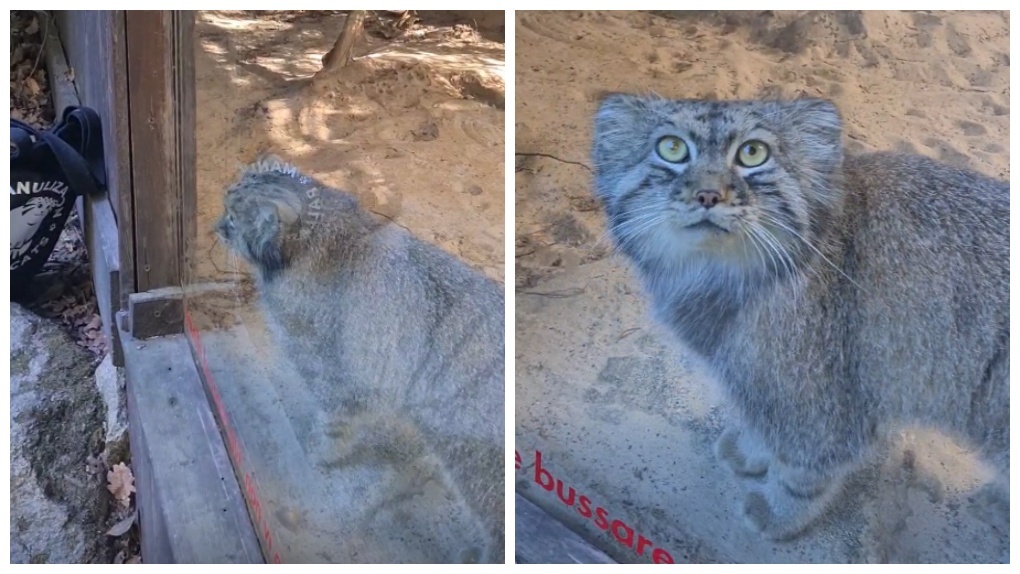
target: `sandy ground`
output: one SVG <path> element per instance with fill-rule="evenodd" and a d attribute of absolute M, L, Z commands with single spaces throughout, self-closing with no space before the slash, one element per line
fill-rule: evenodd
<path fill-rule="evenodd" d="M 387 41 L 367 34 L 354 53 L 363 54 L 337 82 L 323 90 L 308 89 L 307 81 L 321 66 L 320 58 L 332 45 L 345 19 L 342 13 L 257 14 L 242 12 L 200 12 L 197 23 L 198 45 L 196 52 L 198 181 L 198 235 L 194 252 L 199 280 L 224 277 L 211 264 L 225 270 L 223 249 L 213 246 L 211 227 L 222 210 L 222 194 L 241 164 L 252 161 L 260 152 L 273 152 L 326 183 L 354 193 L 368 208 L 396 220 L 420 237 L 454 253 L 495 279 L 503 280 L 504 181 L 503 44 L 486 35 L 444 27 Z"/>
<path fill-rule="evenodd" d="M 1009 179 L 1009 19 L 1007 13 L 729 13 L 542 13 L 516 12 L 516 445 L 522 460 L 517 490 L 577 529 L 618 560 L 649 562 L 661 547 L 677 562 L 873 561 L 910 562 L 983 562 L 1008 560 L 1008 536 L 970 516 L 966 499 L 990 474 L 968 454 L 942 436 L 919 431 L 892 438 L 892 457 L 860 476 L 831 517 L 807 536 L 791 544 L 770 544 L 749 533 L 736 517 L 735 483 L 713 460 L 710 447 L 721 425 L 720 399 L 690 360 L 665 347 L 665 338 L 648 320 L 638 287 L 604 238 L 603 218 L 590 194 L 589 152 L 592 114 L 603 91 L 652 92 L 668 97 L 741 98 L 808 95 L 832 98 L 844 113 L 847 150 L 907 150 Z M 651 541 L 638 556 L 622 525 L 615 539 L 570 507 L 570 487 Z M 542 469 L 561 482 L 561 491 L 541 489 L 535 480 L 549 481 L 535 466 L 535 450 L 542 453 Z"/>
<path fill-rule="evenodd" d="M 366 208 L 393 220 L 496 280 L 504 279 L 504 58 L 502 13 L 474 14 L 456 24 L 450 16 L 419 11 L 423 23 L 387 39 L 376 34 L 371 17 L 351 63 L 335 81 L 320 87 L 309 82 L 344 24 L 343 12 L 209 11 L 198 13 L 196 61 L 198 121 L 198 236 L 193 239 L 194 274 L 188 292 L 188 311 L 201 329 L 209 366 L 244 452 L 241 473 L 252 473 L 262 511 L 257 526 L 266 549 L 268 532 L 283 562 L 440 562 L 453 560 L 478 535 L 449 490 L 426 477 L 413 491 L 401 491 L 400 474 L 378 470 L 339 470 L 329 465 L 331 442 L 325 437 L 327 416 L 287 358 L 275 352 L 259 313 L 251 304 L 252 287 L 243 264 L 230 260 L 210 231 L 222 211 L 222 195 L 240 166 L 269 151 L 297 165 L 305 173 L 356 195 Z M 210 283 L 231 284 L 238 288 L 227 292 L 206 290 Z"/>

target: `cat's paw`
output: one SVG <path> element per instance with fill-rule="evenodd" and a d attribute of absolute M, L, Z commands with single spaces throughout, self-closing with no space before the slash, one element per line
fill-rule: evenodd
<path fill-rule="evenodd" d="M 771 459 L 771 455 L 767 449 L 750 434 L 731 427 L 724 431 L 715 444 L 715 455 L 722 462 L 733 472 L 738 475 L 750 477 L 760 477 L 768 471 Z"/>
<path fill-rule="evenodd" d="M 768 496 L 764 490 L 755 490 L 748 493 L 745 497 L 742 508 L 742 516 L 750 529 L 768 539 L 781 542 L 792 540 L 804 532 L 817 516 L 821 514 L 820 509 L 806 501 L 799 500 L 792 504 L 788 501 L 777 502 L 773 497 Z"/>
<path fill-rule="evenodd" d="M 844 481 L 840 478 L 827 478 L 802 469 L 774 465 L 763 488 L 751 491 L 745 497 L 741 510 L 742 515 L 749 527 L 766 538 L 777 541 L 788 541 L 802 534 L 826 512 L 841 489 Z"/>
<path fill-rule="evenodd" d="M 405 421 L 387 413 L 362 413 L 362 414 L 331 424 L 326 433 L 334 442 L 328 467 L 335 468 L 371 462 L 378 462 L 408 464 L 424 455 L 424 444 L 416 428 Z"/>
<path fill-rule="evenodd" d="M 356 456 L 361 448 L 362 439 L 358 435 L 356 427 L 348 423 L 333 422 L 327 426 L 326 435 L 332 441 L 328 450 L 328 460 L 324 461 L 323 465 L 328 468 L 340 468 L 358 463 Z"/>

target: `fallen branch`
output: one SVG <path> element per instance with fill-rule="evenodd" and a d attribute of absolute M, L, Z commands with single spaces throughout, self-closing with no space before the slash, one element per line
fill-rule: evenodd
<path fill-rule="evenodd" d="M 542 157 L 555 160 L 567 164 L 576 165 L 582 167 L 588 171 L 593 173 L 593 171 L 590 167 L 583 163 L 563 159 L 551 154 L 536 152 L 519 152 L 514 154 L 516 156 L 531 157 Z"/>

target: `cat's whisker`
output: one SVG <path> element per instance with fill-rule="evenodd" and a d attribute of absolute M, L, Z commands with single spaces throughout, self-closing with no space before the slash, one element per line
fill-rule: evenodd
<path fill-rule="evenodd" d="M 810 249 L 835 270 L 857 288 L 867 292 L 864 288 L 855 281 L 799 233 L 781 222 L 776 217 L 767 217 L 768 222 L 789 233 L 801 241 L 804 245 Z"/>
<path fill-rule="evenodd" d="M 804 269 L 813 274 L 815 277 L 822 278 L 818 269 L 811 265 L 797 265 L 793 254 L 790 254 L 785 243 L 779 240 L 773 232 L 763 225 L 759 223 L 761 230 L 778 245 L 780 246 L 784 254 L 788 257 L 790 262 L 794 263 L 794 267 L 798 269 Z M 766 215 L 767 222 L 779 224 L 777 219 L 786 215 L 766 206 L 758 206 L 759 210 Z M 813 247 L 809 245 L 806 247 Z"/>
<path fill-rule="evenodd" d="M 746 236 L 750 238 L 755 246 L 756 250 L 760 244 L 765 253 L 767 253 L 769 258 L 772 262 L 772 272 L 778 279 L 779 275 L 779 265 L 775 258 L 772 251 L 762 238 L 760 236 L 760 231 L 755 228 L 753 224 L 747 223 L 744 228 L 747 231 Z M 764 259 L 764 255 L 760 253 L 763 267 L 768 267 Z"/>
<path fill-rule="evenodd" d="M 782 260 L 788 277 L 795 277 L 800 269 L 789 250 L 776 236 L 763 226 L 760 226 L 760 232 L 764 238 L 772 244 Z"/>
<path fill-rule="evenodd" d="M 777 237 L 761 224 L 755 224 L 757 231 L 761 234 L 762 238 L 770 243 L 780 257 L 789 276 L 794 276 L 798 268 L 797 264 L 787 248 Z"/>
<path fill-rule="evenodd" d="M 607 233 L 613 233 L 621 248 L 640 238 L 642 234 L 665 221 L 667 217 L 661 210 L 646 210 L 648 213 L 635 212 L 639 215 L 629 219 L 623 223 L 615 226 L 611 229 L 607 229 Z"/>

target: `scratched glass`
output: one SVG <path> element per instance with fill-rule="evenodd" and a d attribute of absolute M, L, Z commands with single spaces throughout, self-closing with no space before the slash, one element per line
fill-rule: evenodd
<path fill-rule="evenodd" d="M 328 335 L 309 322 L 292 321 L 275 330 L 259 298 L 258 274 L 237 241 L 247 230 L 223 217 L 225 193 L 245 167 L 269 151 L 308 177 L 355 195 L 364 208 L 451 254 L 503 291 L 504 211 L 503 11 L 448 14 L 419 11 L 368 11 L 349 65 L 312 81 L 345 24 L 346 12 L 198 11 L 195 26 L 195 71 L 197 86 L 197 233 L 188 239 L 191 264 L 186 294 L 186 326 L 266 561 L 287 563 L 468 562 L 503 556 L 503 544 L 480 551 L 490 533 L 472 515 L 457 488 L 456 473 L 438 467 L 426 445 L 413 466 L 338 462 L 347 431 L 336 428 L 344 421 L 328 387 L 338 376 L 334 354 L 307 352 Z M 318 197 L 312 185 L 304 189 L 303 220 L 330 226 L 329 198 Z M 300 296 L 323 317 L 335 312 L 342 285 L 333 293 L 310 287 Z M 500 386 L 498 426 L 499 522 L 502 530 L 505 464 L 502 393 Z M 384 370 L 401 357 L 385 358 L 391 342 L 380 342 L 378 368 Z M 382 309 L 395 302 L 380 299 L 371 303 Z M 368 340 L 377 335 L 368 324 L 363 334 Z"/>

